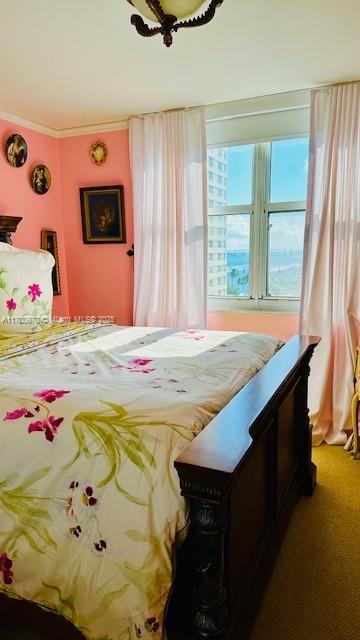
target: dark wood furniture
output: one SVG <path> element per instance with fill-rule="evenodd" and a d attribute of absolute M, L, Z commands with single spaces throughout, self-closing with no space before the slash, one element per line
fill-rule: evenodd
<path fill-rule="evenodd" d="M 307 384 L 310 358 L 319 339 L 295 335 L 219 414 L 174 463 L 180 476 L 182 492 L 190 502 L 191 521 L 189 534 L 182 548 L 169 622 L 170 638 L 178 640 L 207 638 L 208 639 L 239 640 L 248 636 L 254 616 L 294 505 L 300 494 L 312 495 L 315 485 L 317 468 L 311 461 L 311 431 L 308 418 L 307 397 Z"/>
<path fill-rule="evenodd" d="M 0 242 L 4 242 L 10 244 L 11 244 L 11 233 L 15 232 L 19 223 L 23 217 L 13 216 L 0 215 Z"/>
<path fill-rule="evenodd" d="M 190 531 L 178 557 L 175 583 L 167 615 L 168 640 L 240 640 L 248 637 L 254 615 L 295 503 L 301 494 L 311 495 L 315 487 L 316 469 L 311 460 L 311 431 L 308 418 L 307 387 L 310 359 L 319 339 L 295 335 L 234 398 L 174 462 L 180 478 L 182 493 L 190 502 Z M 13 617 L 58 640 L 80 640 L 83 636 L 63 619 L 26 602 L 12 600 L 3 595 L 0 599 L 1 616 Z"/>
<path fill-rule="evenodd" d="M 41 248 L 50 252 L 53 256 L 55 260 L 55 264 L 52 271 L 52 282 L 54 295 L 61 295 L 60 272 L 56 231 L 42 230 L 41 235 Z M 12 244 L 11 234 L 15 232 L 19 223 L 22 219 L 22 217 L 0 215 L 0 241 L 8 244 Z"/>

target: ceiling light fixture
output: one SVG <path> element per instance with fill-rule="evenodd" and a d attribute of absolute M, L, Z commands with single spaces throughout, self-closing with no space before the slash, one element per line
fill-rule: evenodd
<path fill-rule="evenodd" d="M 148 20 L 159 23 L 159 26 L 154 27 L 150 27 L 146 24 L 141 16 L 137 14 L 131 15 L 131 22 L 135 27 L 138 33 L 146 38 L 161 33 L 163 36 L 164 44 L 169 48 L 173 42 L 172 32 L 176 32 L 181 28 L 186 28 L 204 25 L 211 21 L 215 14 L 216 9 L 222 4 L 223 0 L 210 0 L 208 7 L 202 14 L 190 19 L 186 19 L 196 13 L 205 2 L 205 0 L 127 0 L 133 6 Z"/>

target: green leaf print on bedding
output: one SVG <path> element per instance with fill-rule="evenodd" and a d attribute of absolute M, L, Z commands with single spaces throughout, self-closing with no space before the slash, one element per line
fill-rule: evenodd
<path fill-rule="evenodd" d="M 51 517 L 46 509 L 38 506 L 38 502 L 42 499 L 35 492 L 29 493 L 28 489 L 41 480 L 49 473 L 51 467 L 44 467 L 32 473 L 20 484 L 12 488 L 10 487 L 18 480 L 19 474 L 14 472 L 4 480 L 0 482 L 0 510 L 4 511 L 15 523 L 12 533 L 11 541 L 8 547 L 9 552 L 13 553 L 19 539 L 24 537 L 32 549 L 39 553 L 44 553 L 48 546 L 56 549 L 56 544 L 44 524 L 44 521 L 51 521 Z"/>
<path fill-rule="evenodd" d="M 107 593 L 107 585 L 99 586 L 98 591 L 99 596 L 97 600 L 98 604 L 95 609 L 91 609 L 91 603 L 89 603 L 90 613 L 80 613 L 76 608 L 75 603 L 78 599 L 78 593 L 86 593 L 88 589 L 88 585 L 86 581 L 80 574 L 80 567 L 76 572 L 72 579 L 67 581 L 68 585 L 66 592 L 62 590 L 56 585 L 49 584 L 42 580 L 43 586 L 50 591 L 48 602 L 43 601 L 42 604 L 55 609 L 64 617 L 72 622 L 87 638 L 91 638 L 89 625 L 93 625 L 96 621 L 105 615 L 109 607 L 113 601 L 123 596 L 129 587 L 129 584 L 124 584 L 121 588 Z M 101 599 L 100 595 L 101 593 L 106 593 Z"/>
<path fill-rule="evenodd" d="M 3 274 L 8 272 L 2 266 L 0 269 L 0 287 L 1 289 L 5 289 L 6 287 L 6 282 L 5 282 Z"/>
<path fill-rule="evenodd" d="M 170 538 L 168 529 L 169 522 L 165 527 L 161 535 L 157 536 L 136 530 L 128 530 L 123 533 L 133 541 L 139 543 L 143 549 L 146 545 L 149 550 L 141 566 L 136 566 L 126 561 L 120 568 L 123 575 L 126 580 L 139 590 L 139 591 L 149 604 L 150 610 L 162 610 L 165 604 L 160 602 L 166 596 L 168 587 L 171 577 L 172 567 L 167 548 L 167 543 Z"/>
<path fill-rule="evenodd" d="M 147 506 L 146 502 L 139 498 L 130 494 L 120 482 L 119 478 L 122 465 L 126 460 L 130 460 L 135 467 L 144 475 L 150 485 L 153 479 L 150 471 L 156 468 L 156 462 L 148 445 L 156 443 L 156 438 L 146 431 L 147 427 L 156 426 L 162 426 L 171 428 L 184 438 L 191 440 L 190 436 L 185 433 L 189 430 L 183 426 L 161 421 L 146 420 L 148 416 L 126 411 L 123 406 L 111 402 L 101 401 L 107 407 L 107 411 L 98 411 L 80 412 L 74 417 L 72 425 L 77 444 L 77 451 L 74 458 L 67 467 L 71 466 L 82 454 L 88 459 L 100 454 L 106 459 L 108 467 L 108 474 L 96 485 L 100 488 L 113 481 L 119 492 L 127 499 L 140 505 Z"/>

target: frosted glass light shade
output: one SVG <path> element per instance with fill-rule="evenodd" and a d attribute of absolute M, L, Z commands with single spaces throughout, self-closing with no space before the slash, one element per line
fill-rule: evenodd
<path fill-rule="evenodd" d="M 205 0 L 160 0 L 162 8 L 165 14 L 175 15 L 179 20 L 186 18 L 194 14 L 204 4 Z M 129 0 L 132 5 L 145 17 L 150 21 L 157 22 L 154 14 L 146 3 L 146 0 Z"/>

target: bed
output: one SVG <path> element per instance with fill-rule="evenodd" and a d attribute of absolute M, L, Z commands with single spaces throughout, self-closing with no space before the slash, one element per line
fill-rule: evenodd
<path fill-rule="evenodd" d="M 310 358 L 318 339 L 296 336 L 283 347 L 278 340 L 261 335 L 230 332 L 178 331 L 164 329 L 63 323 L 34 334 L 0 341 L 1 390 L 0 409 L 3 448 L 0 463 L 0 604 L 4 615 L 19 618 L 53 638 L 111 640 L 166 636 L 171 640 L 246 637 L 293 506 L 301 493 L 312 494 L 315 482 L 315 468 L 311 461 L 310 431 L 307 408 L 307 381 Z"/>

